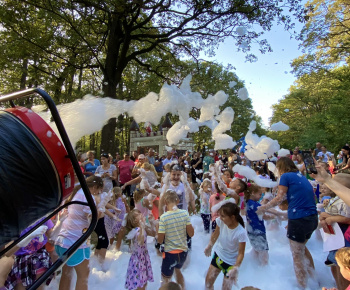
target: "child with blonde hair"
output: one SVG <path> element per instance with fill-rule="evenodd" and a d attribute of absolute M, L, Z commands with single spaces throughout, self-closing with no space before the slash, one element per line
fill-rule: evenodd
<path fill-rule="evenodd" d="M 145 225 L 145 221 L 144 217 L 139 210 L 133 209 L 126 217 L 126 223 L 125 227 L 129 232 L 126 238 L 131 240 L 131 255 L 128 266 L 125 285 L 125 288 L 129 290 L 138 289 L 146 289 L 148 282 L 153 282 L 153 273 L 150 259 L 147 247 L 147 235 Z"/>
<path fill-rule="evenodd" d="M 158 235 L 158 241 L 161 245 L 164 240 L 164 248 L 163 259 L 161 268 L 162 280 L 162 285 L 170 282 L 175 269 L 177 283 L 180 284 L 184 290 L 185 284 L 181 269 L 186 260 L 188 250 L 187 235 L 191 238 L 194 234 L 194 230 L 187 210 L 179 209 L 177 206 L 180 200 L 178 194 L 173 190 L 167 190 L 164 194 L 163 199 L 167 209 L 167 211 L 160 217 Z"/>
<path fill-rule="evenodd" d="M 113 195 L 109 203 L 114 206 L 121 211 L 116 212 L 112 209 L 108 209 L 117 216 L 117 220 L 106 215 L 105 218 L 105 226 L 108 237 L 110 240 L 110 244 L 112 245 L 115 239 L 116 234 L 117 238 L 116 249 L 119 251 L 123 236 L 124 230 L 122 226 L 122 221 L 126 213 L 130 211 L 129 206 L 126 199 L 122 194 L 122 189 L 119 187 L 114 187 L 112 190 Z"/>
<path fill-rule="evenodd" d="M 149 220 L 150 210 L 152 210 L 152 204 L 147 197 L 147 193 L 145 189 L 141 189 L 137 188 L 134 192 L 134 196 L 135 208 L 139 210 L 145 219 L 147 224 L 149 223 Z"/>
<path fill-rule="evenodd" d="M 210 205 L 209 201 L 211 193 L 211 189 L 212 185 L 210 180 L 209 179 L 205 179 L 202 183 L 199 190 L 200 200 L 200 211 L 201 217 L 203 221 L 204 229 L 205 232 L 208 233 L 210 232 L 210 224 L 211 218 Z"/>

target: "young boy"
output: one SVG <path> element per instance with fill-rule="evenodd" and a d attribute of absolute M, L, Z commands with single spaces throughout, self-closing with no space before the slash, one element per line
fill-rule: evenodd
<path fill-rule="evenodd" d="M 177 283 L 181 285 L 182 289 L 185 289 L 183 276 L 180 269 L 181 269 L 186 259 L 188 250 L 187 241 L 187 233 L 191 238 L 194 234 L 194 230 L 191 224 L 189 215 L 187 211 L 178 209 L 177 206 L 179 199 L 177 193 L 172 190 L 167 190 L 164 194 L 163 199 L 168 210 L 160 217 L 158 235 L 158 243 L 162 244 L 164 240 L 164 250 L 161 270 L 162 276 L 162 285 L 171 281 L 172 276 L 175 270 L 176 279 Z"/>

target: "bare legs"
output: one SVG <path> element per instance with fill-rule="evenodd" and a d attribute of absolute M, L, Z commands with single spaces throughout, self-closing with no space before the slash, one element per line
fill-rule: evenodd
<path fill-rule="evenodd" d="M 183 275 L 180 269 L 175 268 L 175 274 L 176 282 L 183 288 L 181 289 L 185 289 L 185 284 Z M 161 287 L 162 286 L 170 282 L 172 278 L 173 277 L 166 277 L 162 275 Z"/>
<path fill-rule="evenodd" d="M 59 287 L 59 290 L 65 290 L 70 289 L 72 278 L 73 267 L 76 272 L 77 276 L 76 286 L 75 289 L 78 290 L 87 290 L 88 288 L 89 266 L 89 260 L 84 260 L 83 262 L 76 266 L 72 267 L 70 267 L 66 265 L 63 266 L 62 270 L 62 274 Z"/>
<path fill-rule="evenodd" d="M 208 290 L 214 290 L 214 284 L 217 278 L 221 271 L 221 270 L 211 265 L 210 264 L 208 271 L 207 276 L 206 274 L 205 285 L 205 289 Z"/>
<path fill-rule="evenodd" d="M 298 283 L 301 288 L 306 288 L 308 276 L 313 276 L 314 265 L 312 257 L 305 245 L 306 244 L 307 240 L 305 243 L 301 243 L 290 240 L 290 246 L 292 253 L 295 273 Z"/>

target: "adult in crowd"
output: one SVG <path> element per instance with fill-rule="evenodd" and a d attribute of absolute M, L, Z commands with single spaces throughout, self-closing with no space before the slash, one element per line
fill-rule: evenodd
<path fill-rule="evenodd" d="M 155 158 L 155 154 L 154 149 L 150 148 L 148 151 L 148 157 L 147 155 L 148 161 L 148 163 L 154 165 L 156 161 Z"/>
<path fill-rule="evenodd" d="M 96 172 L 95 170 L 95 175 L 99 175 L 103 180 L 104 184 L 103 192 L 109 192 L 113 187 L 113 181 L 116 181 L 118 178 L 117 169 L 115 165 L 108 162 L 109 154 L 107 153 L 102 153 L 101 156 L 101 165 L 97 167 Z"/>
<path fill-rule="evenodd" d="M 296 166 L 303 175 L 306 175 L 306 172 L 305 163 L 304 163 L 302 154 L 298 153 L 297 156 L 297 161 Z"/>
<path fill-rule="evenodd" d="M 172 159 L 173 155 L 172 151 L 167 151 L 167 155 L 166 158 L 162 161 L 163 169 L 165 165 L 172 162 L 173 158 Z"/>
<path fill-rule="evenodd" d="M 317 161 L 319 157 L 318 158 L 318 153 L 322 152 L 321 151 L 322 144 L 319 142 L 316 143 L 316 147 L 313 151 L 313 156 L 314 156 Z"/>
<path fill-rule="evenodd" d="M 236 150 L 234 149 L 233 148 L 230 152 L 230 157 L 229 155 L 228 160 L 229 164 L 231 162 L 235 162 L 237 164 L 241 164 L 241 157 L 238 155 Z"/>
<path fill-rule="evenodd" d="M 332 153 L 328 151 L 327 150 L 326 146 L 322 145 L 324 146 L 321 146 L 321 153 L 320 151 L 317 155 L 318 159 L 316 159 L 323 162 L 327 162 L 332 159 Z"/>
<path fill-rule="evenodd" d="M 134 167 L 134 162 L 130 159 L 130 155 L 128 153 L 124 153 L 124 159 L 118 162 L 118 171 L 120 186 L 122 186 L 127 182 L 131 180 L 132 178 L 131 174 Z M 123 193 L 125 193 L 129 198 L 131 197 L 130 184 L 128 187 L 127 185 L 123 191 Z"/>
<path fill-rule="evenodd" d="M 97 159 L 95 159 L 95 152 L 93 151 L 88 151 L 87 154 L 87 158 L 88 158 L 83 164 L 83 165 L 85 169 L 85 175 L 88 176 L 94 175 L 96 170 L 99 165 L 100 167 L 100 161 Z"/>
<path fill-rule="evenodd" d="M 138 162 L 138 155 L 139 155 L 137 151 L 133 151 L 132 154 L 133 155 L 129 158 L 133 161 L 136 162 Z"/>
<path fill-rule="evenodd" d="M 162 160 L 163 161 L 162 157 L 159 157 L 158 153 L 155 153 L 155 161 L 154 166 L 158 176 L 158 181 L 160 181 L 162 177 L 163 173 L 163 164 Z"/>
<path fill-rule="evenodd" d="M 312 275 L 314 267 L 313 259 L 309 251 L 306 246 L 307 241 L 309 240 L 313 232 L 317 228 L 318 222 L 318 217 L 315 202 L 313 188 L 307 179 L 300 172 L 292 160 L 287 157 L 281 157 L 277 162 L 276 167 L 281 177 L 279 183 L 277 196 L 265 205 L 260 206 L 257 211 L 257 214 L 262 214 L 267 210 L 275 206 L 281 204 L 287 197 L 288 203 L 288 223 L 287 236 L 290 241 L 290 246 L 293 258 L 294 268 L 297 280 L 300 287 L 304 289 L 307 285 L 308 275 Z"/>
<path fill-rule="evenodd" d="M 193 189 L 197 187 L 197 178 L 201 179 L 201 175 L 203 174 L 199 173 L 197 175 L 196 170 L 202 170 L 203 168 L 203 163 L 201 158 L 200 157 L 200 152 L 195 152 L 193 155 L 193 157 L 190 164 L 191 170 L 191 177 L 192 187 Z"/>
<path fill-rule="evenodd" d="M 121 159 L 121 157 L 119 153 L 117 152 L 116 151 L 115 158 L 114 160 L 113 158 L 113 163 L 116 167 L 118 163 Z"/>
<path fill-rule="evenodd" d="M 206 156 L 204 157 L 203 162 L 203 174 L 207 172 L 209 172 L 209 167 L 210 165 L 215 163 L 214 156 L 214 152 L 215 151 L 212 150 L 208 151 Z"/>
<path fill-rule="evenodd" d="M 346 173 L 350 173 L 350 147 L 348 146 L 343 146 L 341 150 L 342 152 L 342 162 L 337 165 L 336 166 L 337 170 L 336 173 L 341 173 L 339 172 Z"/>
<path fill-rule="evenodd" d="M 145 163 L 146 159 L 145 155 L 144 154 L 140 154 L 138 157 L 138 161 L 136 162 L 134 166 L 131 174 L 133 179 L 134 178 L 135 178 L 139 176 L 140 174 L 140 169 L 141 169 L 143 164 Z"/>

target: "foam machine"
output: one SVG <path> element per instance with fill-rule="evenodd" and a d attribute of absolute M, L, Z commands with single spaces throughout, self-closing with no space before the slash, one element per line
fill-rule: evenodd
<path fill-rule="evenodd" d="M 91 234 L 97 224 L 97 211 L 72 147 L 54 102 L 46 92 L 38 88 L 34 88 L 6 95 L 0 96 L 0 105 L 4 106 L 6 101 L 10 103 L 11 108 L 5 109 L 0 109 L 0 258 L 20 241 L 63 209 L 72 204 L 79 204 L 89 206 L 92 212 L 91 223 L 87 230 L 41 277 L 37 279 L 29 289 L 36 289 L 52 274 L 65 263 L 68 259 Z M 28 97 L 34 94 L 44 99 L 56 125 L 60 139 L 52 129 L 38 114 L 27 108 L 14 105 L 17 99 Z M 74 186 L 74 170 L 84 192 L 87 202 L 74 201 L 61 205 L 64 200 L 72 193 Z M 40 223 L 24 235 L 20 236 L 20 232 L 43 217 Z"/>

